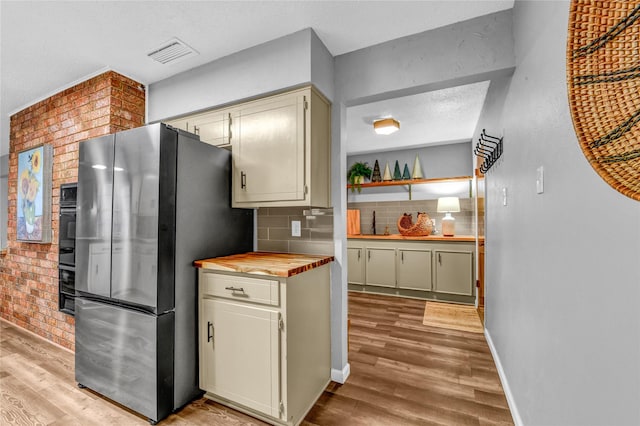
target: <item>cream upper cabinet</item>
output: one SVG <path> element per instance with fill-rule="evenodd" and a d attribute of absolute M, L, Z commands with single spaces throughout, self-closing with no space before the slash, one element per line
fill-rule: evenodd
<path fill-rule="evenodd" d="M 225 147 L 229 146 L 233 137 L 233 128 L 235 120 L 234 112 L 230 110 L 222 110 L 204 114 L 193 119 L 193 133 L 199 135 L 202 142 L 218 146 Z"/>
<path fill-rule="evenodd" d="M 173 127 L 193 133 L 199 136 L 201 141 L 213 145 L 226 148 L 230 148 L 236 124 L 237 112 L 233 109 L 220 109 L 177 119 L 166 122 Z"/>
<path fill-rule="evenodd" d="M 241 109 L 239 116 L 239 136 L 232 145 L 233 169 L 233 192 L 236 205 L 259 202 L 268 202 L 289 200 L 298 202 L 304 200 L 306 183 L 304 178 L 305 94 L 296 93 L 261 102 Z"/>
<path fill-rule="evenodd" d="M 328 102 L 312 88 L 310 87 L 262 99 L 238 106 L 237 133 L 232 139 L 233 180 L 232 187 L 232 205 L 238 207 L 298 206 L 330 207 L 330 107 Z"/>

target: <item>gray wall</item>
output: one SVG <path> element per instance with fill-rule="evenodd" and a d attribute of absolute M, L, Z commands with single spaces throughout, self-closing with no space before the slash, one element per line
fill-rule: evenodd
<path fill-rule="evenodd" d="M 514 65 L 512 23 L 512 12 L 509 10 L 391 41 L 335 57 L 335 96 L 332 106 L 332 175 L 334 179 L 332 187 L 332 198 L 334 206 L 334 232 L 336 261 L 332 263 L 332 320 L 333 330 L 342 330 L 339 343 L 332 335 L 332 357 L 334 365 L 342 363 L 344 373 L 348 375 L 346 320 L 347 316 L 346 195 L 346 150 L 347 144 L 346 121 L 346 109 L 350 106 L 469 83 L 490 80 L 512 74 Z"/>
<path fill-rule="evenodd" d="M 347 170 L 354 162 L 367 162 L 372 169 L 377 159 L 379 162 L 381 174 L 383 174 L 386 162 L 388 161 L 390 170 L 393 175 L 395 161 L 398 160 L 401 172 L 402 172 L 406 163 L 411 174 L 416 155 L 418 155 L 423 173 L 425 178 L 438 178 L 464 176 L 471 176 L 473 173 L 473 165 L 469 154 L 472 150 L 470 142 L 459 143 L 426 147 L 366 154 L 350 155 L 347 158 Z"/>
<path fill-rule="evenodd" d="M 330 101 L 333 96 L 333 59 L 313 30 L 306 29 L 236 53 L 150 85 L 148 100 L 148 122 L 155 122 L 197 111 L 257 97 L 312 82 Z M 312 53 L 314 58 L 312 71 Z"/>
<path fill-rule="evenodd" d="M 334 96 L 334 59 L 312 29 L 307 29 L 233 54 L 151 85 L 148 90 L 148 122 L 159 121 L 201 110 L 262 96 L 296 86 L 312 83 L 331 101 Z M 342 281 L 338 262 L 332 262 L 332 269 L 332 379 L 343 382 L 348 370 L 346 354 L 346 275 Z M 292 215 L 276 209 L 258 213 L 257 227 L 259 236 L 257 246 L 262 249 L 270 249 L 275 246 L 294 248 L 313 249 L 324 252 L 327 244 L 322 235 L 315 233 L 307 239 L 276 240 L 280 243 L 271 242 L 271 237 L 284 238 L 285 225 L 272 227 L 269 222 L 282 219 L 269 219 L 270 215 L 288 217 Z M 333 187 L 344 186 L 334 179 Z M 330 246 L 340 246 L 341 242 L 332 242 Z M 334 148 L 336 142 L 335 135 L 331 135 Z M 311 233 L 313 225 L 306 224 Z M 332 164 L 333 173 L 338 165 Z M 301 214 L 297 211 L 294 216 Z"/>
<path fill-rule="evenodd" d="M 8 176 L 9 168 L 8 166 L 9 154 L 0 157 L 0 249 L 4 249 L 7 245 L 8 215 Z"/>
<path fill-rule="evenodd" d="M 568 107 L 565 67 L 565 54 L 569 1 L 543 2 L 515 1 L 514 30 L 517 64 L 504 109 L 505 142 L 504 161 L 487 175 L 486 302 L 486 327 L 499 359 L 521 422 L 528 425 L 637 425 L 640 421 L 640 308 L 640 203 L 622 195 L 607 185 L 588 164 L 578 145 Z M 539 195 L 535 191 L 536 167 L 545 167 L 545 192 Z M 502 187 L 508 190 L 508 206 L 502 206 Z"/>
<path fill-rule="evenodd" d="M 381 174 L 383 176 L 385 167 L 388 161 L 390 171 L 393 176 L 396 161 L 397 160 L 402 174 L 406 163 L 411 174 L 417 154 L 425 178 L 440 178 L 466 176 L 472 176 L 474 172 L 473 167 L 471 142 L 460 143 L 375 153 L 352 155 L 347 157 L 347 170 L 356 162 L 366 162 L 373 170 L 376 160 L 378 160 Z M 362 189 L 362 191 L 347 191 L 348 202 L 362 202 L 404 200 L 409 200 L 408 187 L 403 185 L 401 186 L 385 186 Z M 469 185 L 464 182 L 459 182 L 453 185 L 449 183 L 445 185 L 412 185 L 412 200 L 436 199 L 440 196 L 450 196 L 469 197 Z"/>

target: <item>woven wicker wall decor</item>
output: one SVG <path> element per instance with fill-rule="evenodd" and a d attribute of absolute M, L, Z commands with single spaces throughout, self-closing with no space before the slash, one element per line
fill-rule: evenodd
<path fill-rule="evenodd" d="M 640 1 L 571 0 L 567 47 L 567 80 L 570 108 L 574 126 L 582 151 L 596 172 L 613 188 L 632 199 L 640 200 Z"/>

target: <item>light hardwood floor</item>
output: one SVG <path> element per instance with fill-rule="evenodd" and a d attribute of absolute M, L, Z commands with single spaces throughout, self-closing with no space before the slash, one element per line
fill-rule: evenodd
<path fill-rule="evenodd" d="M 488 346 L 482 334 L 441 329 L 422 325 L 425 301 L 351 293 L 349 297 L 351 375 L 345 385 L 332 382 L 304 420 L 303 425 L 482 425 L 513 424 L 504 394 Z M 0 321 L 0 424 L 23 425 L 148 425 L 145 419 L 86 389 L 78 389 L 74 380 L 74 358 L 72 353 L 49 343 L 5 321 Z M 163 421 L 160 425 L 262 425 L 260 421 L 203 398 L 195 401 Z"/>

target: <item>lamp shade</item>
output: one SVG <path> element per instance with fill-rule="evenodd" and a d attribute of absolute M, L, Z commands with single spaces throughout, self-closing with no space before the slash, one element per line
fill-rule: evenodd
<path fill-rule="evenodd" d="M 438 199 L 437 208 L 437 212 L 439 213 L 456 212 L 460 211 L 459 197 L 442 197 Z"/>
<path fill-rule="evenodd" d="M 399 130 L 400 125 L 398 121 L 392 118 L 385 119 L 379 120 L 373 122 L 374 130 L 377 134 L 388 135 L 395 132 L 395 131 Z"/>

